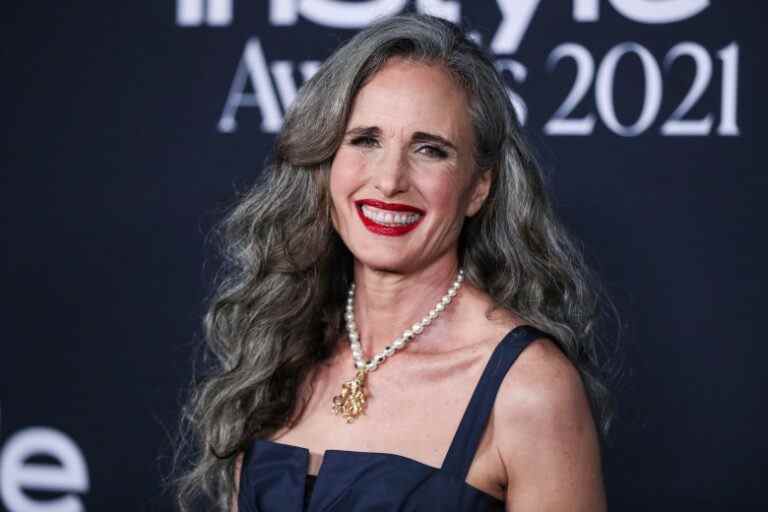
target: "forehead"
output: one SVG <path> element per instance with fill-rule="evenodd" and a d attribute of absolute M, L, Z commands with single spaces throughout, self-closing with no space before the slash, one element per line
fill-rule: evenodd
<path fill-rule="evenodd" d="M 378 126 L 383 132 L 394 131 L 420 132 L 436 133 L 456 142 L 470 142 L 472 133 L 466 93 L 443 66 L 435 64 L 429 64 L 401 58 L 392 58 L 376 73 L 368 80 L 355 97 L 349 121 L 349 126 Z"/>

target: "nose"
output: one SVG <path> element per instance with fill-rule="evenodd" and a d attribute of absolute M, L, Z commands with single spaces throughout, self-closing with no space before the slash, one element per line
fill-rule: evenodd
<path fill-rule="evenodd" d="M 391 197 L 407 191 L 409 187 L 409 170 L 407 158 L 403 151 L 393 148 L 383 155 L 381 160 L 376 167 L 373 179 L 375 188 L 386 197 Z"/>

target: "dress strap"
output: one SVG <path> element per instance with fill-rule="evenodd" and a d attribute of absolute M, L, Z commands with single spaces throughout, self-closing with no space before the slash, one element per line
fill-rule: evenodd
<path fill-rule="evenodd" d="M 499 342 L 486 365 L 456 432 L 441 468 L 465 481 L 468 472 L 483 434 L 499 388 L 504 377 L 522 351 L 533 341 L 542 337 L 552 337 L 536 328 L 528 325 L 520 325 L 513 329 Z"/>

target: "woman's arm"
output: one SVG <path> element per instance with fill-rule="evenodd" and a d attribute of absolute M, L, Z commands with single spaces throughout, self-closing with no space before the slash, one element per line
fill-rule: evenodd
<path fill-rule="evenodd" d="M 518 512 L 603 512 L 606 508 L 602 476 L 599 444 L 587 397 L 578 371 L 554 344 L 546 339 L 540 339 L 525 349 L 505 378 L 499 391 L 494 412 L 494 438 L 507 473 L 506 508 Z"/>
<path fill-rule="evenodd" d="M 234 474 L 235 488 L 235 492 L 231 498 L 230 505 L 230 512 L 238 512 L 238 508 L 237 499 L 239 492 L 239 486 L 240 476 L 244 453 L 241 453 L 236 456 Z"/>

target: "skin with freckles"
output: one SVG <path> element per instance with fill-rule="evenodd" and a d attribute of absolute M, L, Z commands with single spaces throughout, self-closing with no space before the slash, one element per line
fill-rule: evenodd
<path fill-rule="evenodd" d="M 354 257 L 355 314 L 366 361 L 426 313 L 449 288 L 458 268 L 458 242 L 463 222 L 481 208 L 490 190 L 490 173 L 476 169 L 473 159 L 473 134 L 465 93 L 442 67 L 393 57 L 363 86 L 355 98 L 343 141 L 332 163 L 329 182 L 334 227 Z M 498 342 L 515 326 L 526 323 L 510 311 L 495 308 L 491 297 L 465 280 L 456 298 L 435 323 L 368 376 L 368 411 L 349 426 L 331 412 L 331 400 L 354 372 L 348 339 L 339 340 L 337 352 L 313 371 L 299 393 L 306 406 L 299 416 L 271 440 L 310 449 L 309 473 L 317 475 L 326 449 L 395 453 L 434 467 L 440 467 L 482 372 Z M 532 341 L 506 375 L 466 479 L 467 483 L 506 502 L 507 511 L 601 511 L 605 509 L 597 435 L 578 371 L 548 338 Z M 414 207 L 423 213 L 414 229 L 395 236 L 370 230 L 361 219 L 358 207 L 361 199 Z"/>

